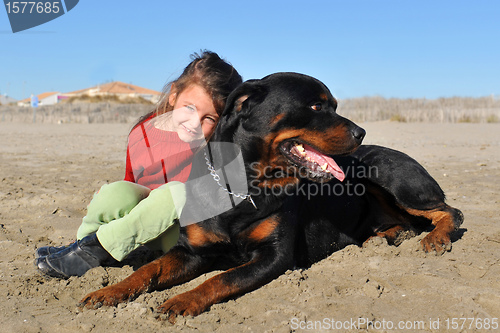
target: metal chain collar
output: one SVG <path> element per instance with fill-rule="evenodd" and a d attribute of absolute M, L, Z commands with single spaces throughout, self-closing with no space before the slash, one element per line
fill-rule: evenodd
<path fill-rule="evenodd" d="M 243 200 L 247 200 L 253 205 L 256 210 L 257 208 L 250 194 L 241 194 L 243 193 L 238 194 L 230 191 L 226 188 L 220 183 L 220 176 L 217 174 L 215 169 L 211 163 L 205 151 L 204 154 L 206 162 L 208 169 L 214 180 L 219 186 L 220 187 L 230 195 L 237 198 L 241 198 Z"/>

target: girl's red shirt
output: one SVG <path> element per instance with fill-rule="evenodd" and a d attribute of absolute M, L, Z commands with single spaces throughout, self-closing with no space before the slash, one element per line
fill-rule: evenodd
<path fill-rule="evenodd" d="M 129 135 L 128 140 L 125 177 L 124 180 L 136 183 L 154 189 L 170 181 L 175 181 L 186 182 L 190 173 L 192 160 L 194 153 L 189 144 L 181 140 L 176 132 L 166 131 L 151 126 L 151 122 L 147 123 L 155 116 L 152 116 L 142 121 L 133 128 Z"/>

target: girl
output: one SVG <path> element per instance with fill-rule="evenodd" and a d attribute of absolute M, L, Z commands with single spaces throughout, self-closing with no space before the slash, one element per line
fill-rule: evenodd
<path fill-rule="evenodd" d="M 160 249 L 166 253 L 177 241 L 179 232 L 178 220 L 185 202 L 185 193 L 184 182 L 188 179 L 193 155 L 209 138 L 213 132 L 224 107 L 227 97 L 232 90 L 242 83 L 242 78 L 232 66 L 220 58 L 216 53 L 205 51 L 201 55 L 193 54 L 193 60 L 184 70 L 180 77 L 169 85 L 169 88 L 155 110 L 140 119 L 130 132 L 128 140 L 125 180 L 103 185 L 88 206 L 88 210 L 77 233 L 77 241 L 66 247 L 41 247 L 36 252 L 35 264 L 40 271 L 49 276 L 64 278 L 83 275 L 87 270 L 116 260 L 121 261 L 131 252 L 141 245 L 145 244 L 154 249 Z"/>

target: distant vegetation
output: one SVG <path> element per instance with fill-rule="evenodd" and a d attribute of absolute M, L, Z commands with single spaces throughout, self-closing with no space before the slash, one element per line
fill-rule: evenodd
<path fill-rule="evenodd" d="M 500 99 L 492 97 L 472 98 L 463 98 L 459 97 L 434 99 L 387 99 L 380 97 L 366 97 L 340 100 L 339 101 L 338 113 L 356 122 L 385 121 L 408 122 L 479 123 L 500 123 Z M 154 105 L 144 99 L 122 100 L 116 98 L 88 97 L 77 99 L 69 99 L 56 105 L 46 106 L 40 106 L 36 111 L 36 121 L 44 123 L 132 123 L 141 116 L 154 109 Z M 33 111 L 31 107 L 20 107 L 12 105 L 1 105 L 0 110 L 0 122 L 33 122 Z"/>
<path fill-rule="evenodd" d="M 402 122 L 437 122 L 458 123 L 462 122 L 473 123 L 495 123 L 500 121 L 500 99 L 492 97 L 471 98 L 453 97 L 454 98 L 424 99 L 387 99 L 380 97 L 369 97 L 340 100 L 339 103 L 338 113 L 358 122 L 388 120 Z"/>
<path fill-rule="evenodd" d="M 73 103 L 66 102 L 53 105 L 45 106 L 41 106 L 36 109 L 36 123 L 131 123 L 137 120 L 141 116 L 151 111 L 155 108 L 151 103 L 147 104 L 132 104 L 110 103 L 89 103 L 75 102 Z M 0 122 L 33 122 L 33 109 L 30 107 L 8 106 L 0 106 Z"/>
<path fill-rule="evenodd" d="M 147 100 L 140 96 L 136 97 L 131 97 L 121 98 L 116 95 L 109 95 L 105 96 L 101 95 L 94 96 L 84 95 L 79 96 L 74 96 L 64 100 L 61 100 L 62 103 L 108 103 L 131 104 L 143 104 L 150 105 L 154 104 L 151 101 Z"/>

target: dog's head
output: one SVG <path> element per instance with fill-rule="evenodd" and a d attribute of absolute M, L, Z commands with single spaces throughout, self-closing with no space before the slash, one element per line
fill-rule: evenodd
<path fill-rule="evenodd" d="M 307 178 L 321 183 L 335 178 L 342 180 L 344 175 L 331 156 L 348 154 L 354 152 L 364 139 L 365 131 L 349 120 L 336 114 L 337 102 L 325 85 L 317 79 L 297 73 L 276 73 L 259 80 L 249 80 L 237 88 L 228 98 L 225 110 L 214 134 L 214 140 L 234 142 L 241 148 L 245 161 L 257 175 L 252 177 L 261 177 L 262 184 L 270 186 L 292 184 L 296 184 L 300 178 Z"/>

